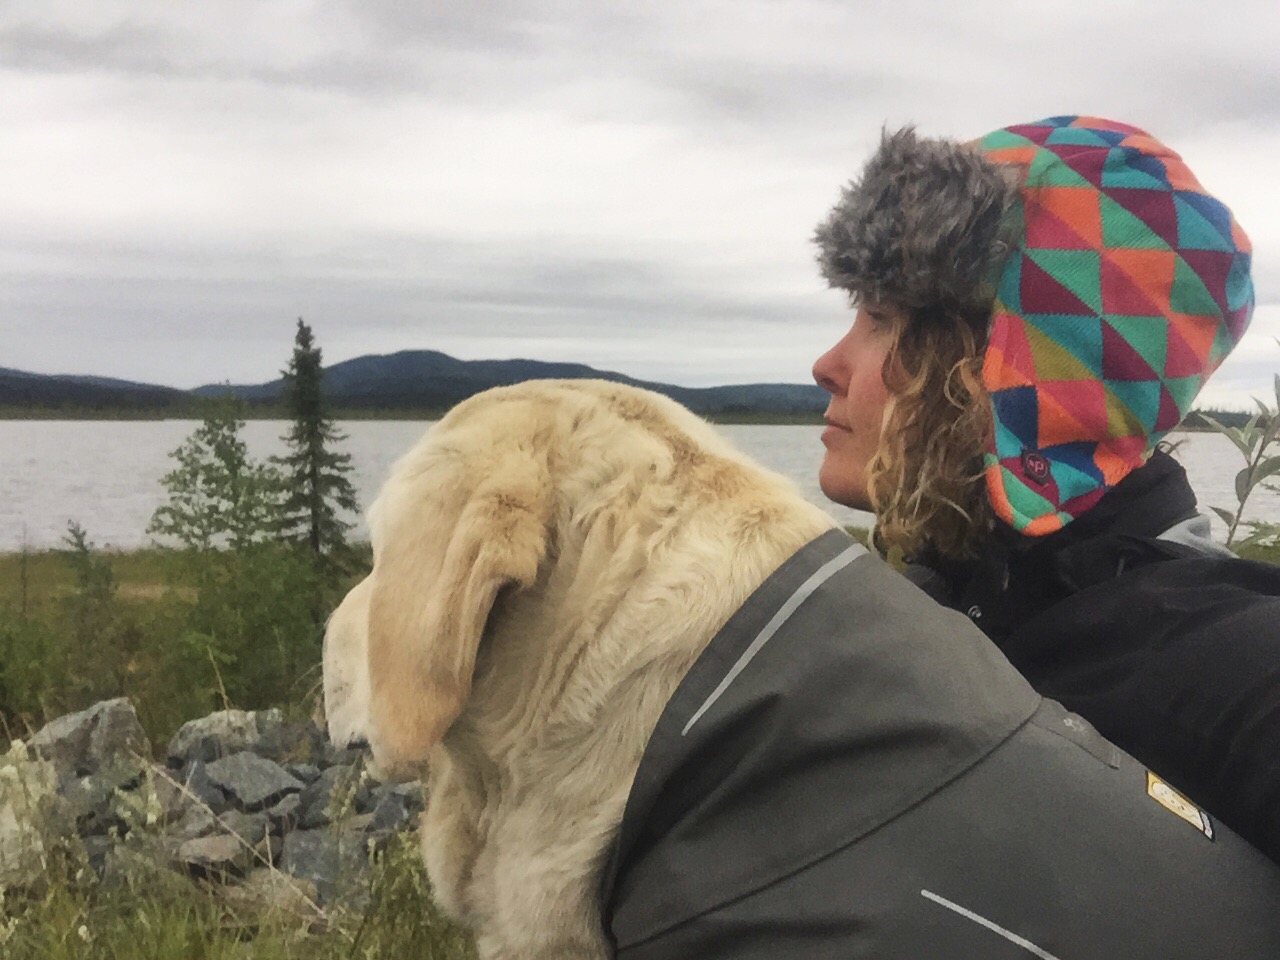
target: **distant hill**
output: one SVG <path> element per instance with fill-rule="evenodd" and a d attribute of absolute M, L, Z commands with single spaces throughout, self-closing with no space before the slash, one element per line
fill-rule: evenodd
<path fill-rule="evenodd" d="M 436 351 L 403 351 L 388 355 L 368 355 L 325 367 L 324 390 L 331 404 L 338 409 L 408 409 L 443 410 L 485 389 L 536 379 L 602 379 L 646 388 L 669 396 L 701 414 L 819 414 L 826 406 L 827 394 L 813 384 L 754 384 L 699 388 L 689 388 L 641 380 L 580 364 L 554 363 L 521 359 L 464 361 Z M 282 396 L 283 380 L 255 385 L 206 385 L 192 392 L 206 397 L 229 391 L 252 402 L 275 402 Z"/>
<path fill-rule="evenodd" d="M 324 390 L 335 411 L 441 411 L 490 387 L 546 378 L 601 379 L 644 387 L 665 394 L 703 415 L 738 416 L 818 416 L 826 406 L 827 394 L 813 384 L 752 384 L 691 388 L 640 380 L 585 365 L 515 359 L 464 361 L 436 351 L 403 351 L 385 356 L 368 355 L 334 364 L 325 369 Z M 282 398 L 283 380 L 249 385 L 211 384 L 190 391 L 99 377 L 35 374 L 0 368 L 0 408 L 10 415 L 47 415 L 58 412 L 126 415 L 132 412 L 152 416 L 189 414 L 195 398 L 232 393 L 259 407 L 274 407 Z"/>
<path fill-rule="evenodd" d="M 179 389 L 92 376 L 34 374 L 0 367 L 0 408 L 51 411 L 101 412 L 131 410 L 162 414 L 166 411 L 178 409 L 190 403 L 190 394 Z"/>

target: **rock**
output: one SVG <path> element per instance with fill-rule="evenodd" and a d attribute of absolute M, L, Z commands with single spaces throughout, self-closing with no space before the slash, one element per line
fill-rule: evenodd
<path fill-rule="evenodd" d="M 202 805 L 192 805 L 177 822 L 170 827 L 168 833 L 178 841 L 183 842 L 212 834 L 218 829 L 218 821 L 214 814 L 206 807 Z"/>
<path fill-rule="evenodd" d="M 26 745 L 15 740 L 7 753 L 0 756 L 0 889 L 23 886 L 37 878 L 43 870 L 46 828 L 58 800 L 56 792 L 58 775 L 53 763 L 30 756 Z"/>
<path fill-rule="evenodd" d="M 284 724 L 267 729 L 250 748 L 257 754 L 282 764 L 294 763 L 311 765 L 323 759 L 326 742 L 324 733 L 312 723 Z"/>
<path fill-rule="evenodd" d="M 373 831 L 396 831 L 408 828 L 413 825 L 422 806 L 420 799 L 415 803 L 414 793 L 397 789 L 397 786 L 381 786 L 372 791 L 374 800 L 371 811 Z"/>
<path fill-rule="evenodd" d="M 338 766 L 353 766 L 367 762 L 369 755 L 368 748 L 352 747 L 340 747 L 328 741 L 325 746 L 322 763 L 325 767 Z"/>
<path fill-rule="evenodd" d="M 251 846 L 258 846 L 266 837 L 270 828 L 270 823 L 266 814 L 262 813 L 246 813 L 232 809 L 221 816 L 218 830 L 237 836 Z"/>
<path fill-rule="evenodd" d="M 236 805 L 245 810 L 254 811 L 272 805 L 290 793 L 295 793 L 303 790 L 303 784 L 277 764 L 248 751 L 242 751 L 207 764 L 206 771 L 211 781 L 225 792 Z"/>
<path fill-rule="evenodd" d="M 128 699 L 119 698 L 101 702 L 83 711 L 67 715 L 50 722 L 32 737 L 29 746 L 31 752 L 54 764 L 61 783 L 68 783 L 76 778 L 97 775 L 110 778 L 116 788 L 134 783 L 145 769 L 151 752 L 150 744 Z"/>
<path fill-rule="evenodd" d="M 185 723 L 170 741 L 167 752 L 169 766 L 179 769 L 196 760 L 208 763 L 251 748 L 265 737 L 269 737 L 283 726 L 280 711 L 274 709 L 263 711 L 224 710 Z"/>
<path fill-rule="evenodd" d="M 81 777 L 66 783 L 60 792 L 66 802 L 65 809 L 75 826 L 76 832 L 83 837 L 99 836 L 111 832 L 126 833 L 130 825 L 121 804 L 117 802 L 118 793 L 109 778 Z"/>
<path fill-rule="evenodd" d="M 182 782 L 177 779 L 166 768 L 153 765 L 148 772 L 147 780 L 155 803 L 157 817 L 162 824 L 167 824 L 177 822 L 197 800 L 182 789 Z"/>
<path fill-rule="evenodd" d="M 267 810 L 266 814 L 270 821 L 272 834 L 281 835 L 295 829 L 300 819 L 302 811 L 302 802 L 299 794 L 290 794 Z"/>
<path fill-rule="evenodd" d="M 369 784 L 362 783 L 359 770 L 352 766 L 336 766 L 325 769 L 317 780 L 302 791 L 301 798 L 302 811 L 298 826 L 302 829 L 314 829 L 328 824 L 333 816 L 346 808 L 357 810 L 364 799 L 370 792 Z"/>
<path fill-rule="evenodd" d="M 314 764 L 306 763 L 292 763 L 285 766 L 286 771 L 305 784 L 309 785 L 319 779 L 321 772 L 320 768 Z"/>
<path fill-rule="evenodd" d="M 206 764 L 202 761 L 196 760 L 189 764 L 182 774 L 183 785 L 191 797 L 215 813 L 219 813 L 228 807 L 227 794 L 209 777 Z"/>
<path fill-rule="evenodd" d="M 252 851 L 234 837 L 224 834 L 217 834 L 186 841 L 178 848 L 176 859 L 183 868 L 196 877 L 221 880 L 231 877 L 243 875 L 253 860 Z"/>
<path fill-rule="evenodd" d="M 369 901 L 369 869 L 364 835 L 358 831 L 296 830 L 285 837 L 280 863 L 281 869 L 293 876 L 309 881 L 316 889 L 318 902 L 323 906 L 337 903 L 355 910 L 362 910 Z"/>

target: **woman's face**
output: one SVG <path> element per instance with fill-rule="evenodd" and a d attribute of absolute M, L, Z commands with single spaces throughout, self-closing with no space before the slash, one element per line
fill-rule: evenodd
<path fill-rule="evenodd" d="M 828 425 L 821 438 L 826 451 L 819 473 L 819 483 L 824 494 L 837 503 L 863 510 L 872 510 L 868 489 L 867 467 L 879 443 L 883 413 L 888 396 L 882 373 L 885 357 L 893 343 L 899 318 L 893 309 L 875 304 L 859 304 L 851 330 L 814 363 L 813 374 L 816 383 L 832 395 L 824 417 Z"/>

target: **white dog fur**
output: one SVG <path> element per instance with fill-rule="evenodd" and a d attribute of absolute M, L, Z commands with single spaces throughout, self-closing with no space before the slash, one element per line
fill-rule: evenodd
<path fill-rule="evenodd" d="M 597 900 L 600 876 L 645 745 L 669 697 L 711 638 L 756 587 L 800 547 L 835 525 L 829 516 L 803 499 L 789 481 L 764 470 L 733 449 L 714 429 L 676 403 L 646 391 L 598 381 L 536 381 L 486 392 L 458 405 L 397 463 L 369 515 L 375 566 L 331 617 L 324 652 L 326 714 L 335 743 L 367 738 L 380 773 L 426 775 L 428 803 L 421 826 L 424 855 L 437 898 L 448 912 L 473 926 L 484 960 L 597 960 L 607 955 Z"/>

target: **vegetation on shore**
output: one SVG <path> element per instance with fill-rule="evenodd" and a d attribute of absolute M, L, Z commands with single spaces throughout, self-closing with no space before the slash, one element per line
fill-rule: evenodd
<path fill-rule="evenodd" d="M 170 498 L 154 515 L 149 531 L 168 544 L 122 553 L 98 551 L 85 530 L 72 522 L 63 549 L 0 555 L 0 733 L 21 740 L 50 720 L 108 698 L 129 697 L 152 744 L 165 744 L 182 723 L 221 708 L 280 708 L 288 719 L 312 718 L 320 700 L 323 617 L 370 564 L 368 545 L 350 543 L 334 508 L 354 506 L 339 440 L 318 392 L 319 354 L 302 322 L 287 378 L 293 377 L 288 455 L 268 464 L 251 461 L 239 436 L 243 423 L 232 400 L 208 406 L 197 430 L 172 453 L 176 468 L 163 480 Z M 16 960 L 99 960 L 379 958 L 383 960 L 469 960 L 475 956 L 470 936 L 435 910 L 413 833 L 393 841 L 373 862 L 370 906 L 357 913 L 304 901 L 237 894 L 237 887 L 172 873 L 130 833 L 123 837 L 113 869 L 95 872 L 78 837 L 52 834 L 43 839 L 44 867 L 36 884 L 0 891 L 0 957 Z M 13 798 L 5 766 L 0 769 L 0 813 Z"/>

